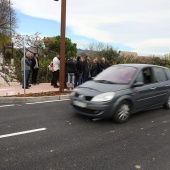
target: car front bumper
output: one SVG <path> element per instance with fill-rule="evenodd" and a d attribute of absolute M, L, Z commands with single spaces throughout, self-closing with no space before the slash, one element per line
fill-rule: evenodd
<path fill-rule="evenodd" d="M 79 114 L 96 118 L 108 118 L 112 117 L 115 110 L 115 108 L 112 102 L 112 105 L 111 102 L 96 102 L 84 101 L 73 99 L 71 99 L 71 105 L 72 105 L 75 112 Z"/>

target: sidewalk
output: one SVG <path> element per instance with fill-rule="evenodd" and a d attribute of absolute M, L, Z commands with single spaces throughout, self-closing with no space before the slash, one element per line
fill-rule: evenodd
<path fill-rule="evenodd" d="M 28 97 L 13 97 L 16 95 L 24 94 L 24 89 L 22 89 L 22 85 L 18 84 L 15 84 L 10 86 L 6 85 L 0 85 L 0 101 L 1 103 L 18 102 L 32 102 L 37 101 L 54 100 L 69 99 L 70 94 L 52 96 Z M 35 93 L 48 92 L 59 91 L 59 88 L 53 88 L 55 87 L 51 86 L 51 83 L 41 83 L 37 85 L 30 85 L 32 86 L 28 89 L 25 89 L 25 94 Z"/>
<path fill-rule="evenodd" d="M 10 85 L 12 86 L 4 85 L 6 86 L 0 85 L 0 96 L 11 96 L 20 94 L 24 94 L 24 88 L 23 90 L 22 85 L 18 84 L 16 85 Z M 30 85 L 32 86 L 28 89 L 25 89 L 25 94 L 35 93 L 46 92 L 55 91 L 59 91 L 59 88 L 54 88 L 53 85 L 52 87 L 50 83 L 41 83 L 37 85 Z"/>

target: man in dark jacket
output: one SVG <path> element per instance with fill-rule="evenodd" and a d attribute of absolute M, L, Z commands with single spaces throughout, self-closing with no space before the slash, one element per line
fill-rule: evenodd
<path fill-rule="evenodd" d="M 74 88 L 75 80 L 75 74 L 77 70 L 76 69 L 76 65 L 75 60 L 74 62 L 72 56 L 66 63 L 66 67 L 68 74 L 68 82 L 67 86 L 70 90 L 72 88 L 73 89 Z M 72 82 L 72 86 L 71 88 L 71 84 Z"/>
<path fill-rule="evenodd" d="M 65 73 L 64 71 L 65 75 L 64 86 L 65 90 L 67 88 L 68 76 L 67 65 L 67 61 L 68 63 L 69 59 L 65 58 Z"/>
<path fill-rule="evenodd" d="M 82 59 L 79 55 L 77 58 L 76 69 L 77 67 L 77 81 L 78 85 L 82 84 L 83 80 L 83 64 Z"/>
<path fill-rule="evenodd" d="M 85 82 L 89 80 L 90 76 L 90 69 L 89 56 L 87 56 L 84 58 L 83 67 L 83 82 Z"/>
<path fill-rule="evenodd" d="M 99 66 L 97 60 L 97 59 L 96 57 L 93 61 L 92 67 L 91 67 L 90 71 L 91 77 L 96 77 L 99 72 Z"/>
<path fill-rule="evenodd" d="M 109 67 L 108 61 L 107 63 L 104 57 L 102 57 L 100 65 L 100 72 L 101 72 L 107 68 Z"/>
<path fill-rule="evenodd" d="M 32 84 L 36 85 L 37 83 L 37 78 L 39 67 L 39 63 L 38 54 L 36 53 L 34 53 L 34 56 L 32 60 Z"/>

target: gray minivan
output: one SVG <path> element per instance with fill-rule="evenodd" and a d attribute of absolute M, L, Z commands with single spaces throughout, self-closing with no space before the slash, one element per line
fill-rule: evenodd
<path fill-rule="evenodd" d="M 118 65 L 112 66 L 103 71 L 92 80 L 85 83 L 75 88 L 71 94 L 71 103 L 76 113 L 96 118 L 112 118 L 119 123 L 123 123 L 129 120 L 131 114 L 144 110 L 149 109 L 160 106 L 162 106 L 166 109 L 170 109 L 170 72 L 168 68 L 155 65 L 141 64 L 120 64 Z"/>

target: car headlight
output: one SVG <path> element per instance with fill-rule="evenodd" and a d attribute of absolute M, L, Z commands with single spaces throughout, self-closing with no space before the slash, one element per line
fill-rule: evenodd
<path fill-rule="evenodd" d="M 101 102 L 108 101 L 114 98 L 115 94 L 114 92 L 106 92 L 108 93 L 103 93 L 93 97 L 91 100 L 92 101 L 97 102 Z"/>

